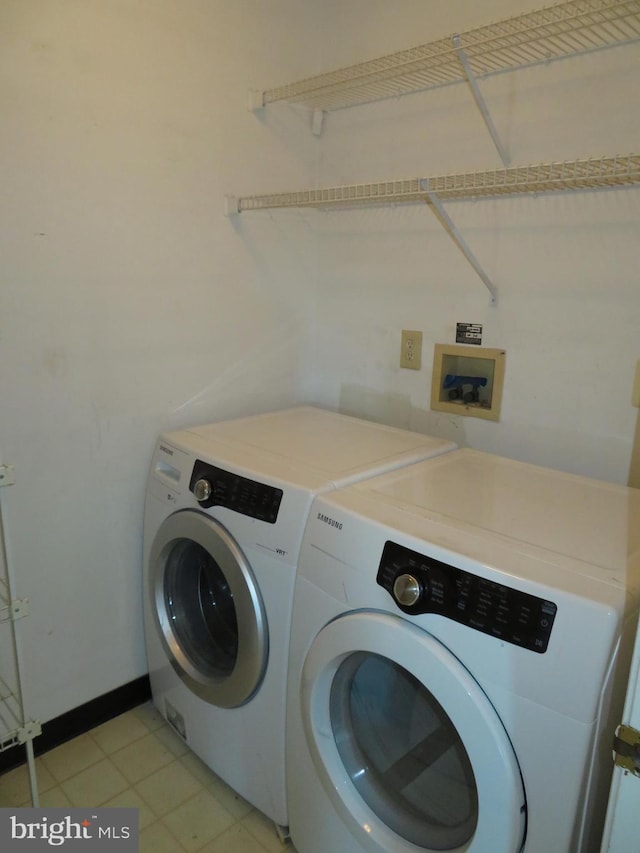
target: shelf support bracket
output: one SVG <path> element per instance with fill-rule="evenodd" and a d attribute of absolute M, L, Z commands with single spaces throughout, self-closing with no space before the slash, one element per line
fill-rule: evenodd
<path fill-rule="evenodd" d="M 248 110 L 257 115 L 261 115 L 264 111 L 266 105 L 265 98 L 265 92 L 261 90 L 249 90 L 248 95 Z M 317 108 L 311 110 L 311 131 L 314 136 L 320 137 L 322 134 L 325 116 L 325 111 Z"/>
<path fill-rule="evenodd" d="M 265 107 L 264 92 L 261 90 L 249 90 L 248 97 L 248 110 L 255 113 L 261 110 Z"/>
<path fill-rule="evenodd" d="M 488 277 L 473 254 L 444 208 L 438 196 L 427 188 L 425 181 L 423 184 L 428 201 L 444 228 L 466 258 L 477 274 L 485 285 L 491 295 L 491 301 L 493 305 L 497 302 L 497 291 L 494 285 Z"/>
<path fill-rule="evenodd" d="M 324 121 L 325 115 L 324 111 L 319 109 L 314 109 L 312 113 L 311 126 L 311 131 L 314 136 L 319 137 L 322 135 Z"/>
<path fill-rule="evenodd" d="M 9 465 L 0 465 L 0 487 L 7 486 L 15 484 L 15 470 L 13 466 Z"/>
<path fill-rule="evenodd" d="M 29 599 L 15 599 L 11 601 L 10 608 L 11 618 L 13 621 L 28 616 L 30 612 L 29 605 Z"/>
<path fill-rule="evenodd" d="M 0 623 L 10 621 L 14 621 L 29 615 L 29 599 L 12 599 L 7 605 L 7 606 L 0 609 Z"/>
<path fill-rule="evenodd" d="M 239 202 L 237 197 L 232 195 L 225 195 L 224 200 L 224 215 L 229 218 L 236 215 L 240 213 Z"/>
<path fill-rule="evenodd" d="M 480 90 L 474 73 L 470 65 L 465 52 L 460 45 L 460 35 L 454 35 L 452 41 L 455 50 L 469 85 L 476 104 L 480 112 L 504 166 L 508 168 L 510 160 L 502 143 L 492 119 L 483 96 Z"/>

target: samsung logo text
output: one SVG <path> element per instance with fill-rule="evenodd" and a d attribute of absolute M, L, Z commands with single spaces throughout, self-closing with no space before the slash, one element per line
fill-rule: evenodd
<path fill-rule="evenodd" d="M 317 515 L 317 519 L 321 521 L 331 527 L 341 530 L 343 529 L 343 523 L 336 520 L 324 514 L 319 512 Z"/>

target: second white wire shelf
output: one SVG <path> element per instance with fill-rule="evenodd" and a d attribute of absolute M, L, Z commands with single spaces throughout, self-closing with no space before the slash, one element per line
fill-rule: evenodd
<path fill-rule="evenodd" d="M 621 187 L 640 184 L 640 154 L 629 154 L 549 163 L 423 178 L 417 177 L 405 179 L 239 197 L 227 196 L 227 214 L 278 208 L 332 208 L 417 202 L 429 202 L 429 195 L 436 195 L 441 201 L 479 199 L 507 195 Z"/>
<path fill-rule="evenodd" d="M 407 179 L 242 197 L 226 196 L 226 215 L 280 208 L 340 208 L 418 202 L 425 202 L 430 206 L 451 238 L 461 251 L 489 291 L 494 304 L 497 300 L 497 289 L 476 258 L 444 208 L 442 202 L 449 201 L 480 199 L 522 194 L 538 194 L 562 191 L 609 189 L 640 185 L 640 153 L 546 163 L 526 166 L 423 178 L 416 177 Z"/>

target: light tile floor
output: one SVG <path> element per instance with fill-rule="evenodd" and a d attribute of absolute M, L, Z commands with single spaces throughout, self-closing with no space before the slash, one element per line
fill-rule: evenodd
<path fill-rule="evenodd" d="M 272 823 L 238 795 L 191 753 L 151 704 L 146 703 L 38 757 L 36 763 L 41 807 L 135 807 L 139 809 L 140 853 L 297 853 L 292 845 L 281 841 Z M 27 767 L 22 765 L 0 776 L 0 807 L 31 806 Z"/>

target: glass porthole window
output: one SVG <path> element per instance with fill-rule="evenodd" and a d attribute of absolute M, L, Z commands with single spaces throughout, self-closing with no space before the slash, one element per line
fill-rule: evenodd
<path fill-rule="evenodd" d="M 234 670 L 238 652 L 238 625 L 233 597 L 226 578 L 215 559 L 200 544 L 183 538 L 174 544 L 167 559 L 164 576 L 164 593 L 165 605 L 176 636 L 185 654 L 191 661 L 194 667 L 204 674 L 219 678 L 227 676 Z"/>
<path fill-rule="evenodd" d="M 519 765 L 505 727 L 489 697 L 462 662 L 439 639 L 403 618 L 377 611 L 361 610 L 338 616 L 318 631 L 305 657 L 299 684 L 301 723 L 311 762 L 336 818 L 366 853 L 405 853 L 466 850 L 481 853 L 496 850 L 514 853 L 522 849 L 527 819 L 526 798 Z"/>
<path fill-rule="evenodd" d="M 348 774 L 363 800 L 394 832 L 416 846 L 430 850 L 451 850 L 463 846 L 474 834 L 478 820 L 478 792 L 469 757 L 455 726 L 430 691 L 402 666 L 383 656 L 366 652 L 357 652 L 348 656 L 337 668 L 330 691 L 330 718 L 337 749 Z"/>

